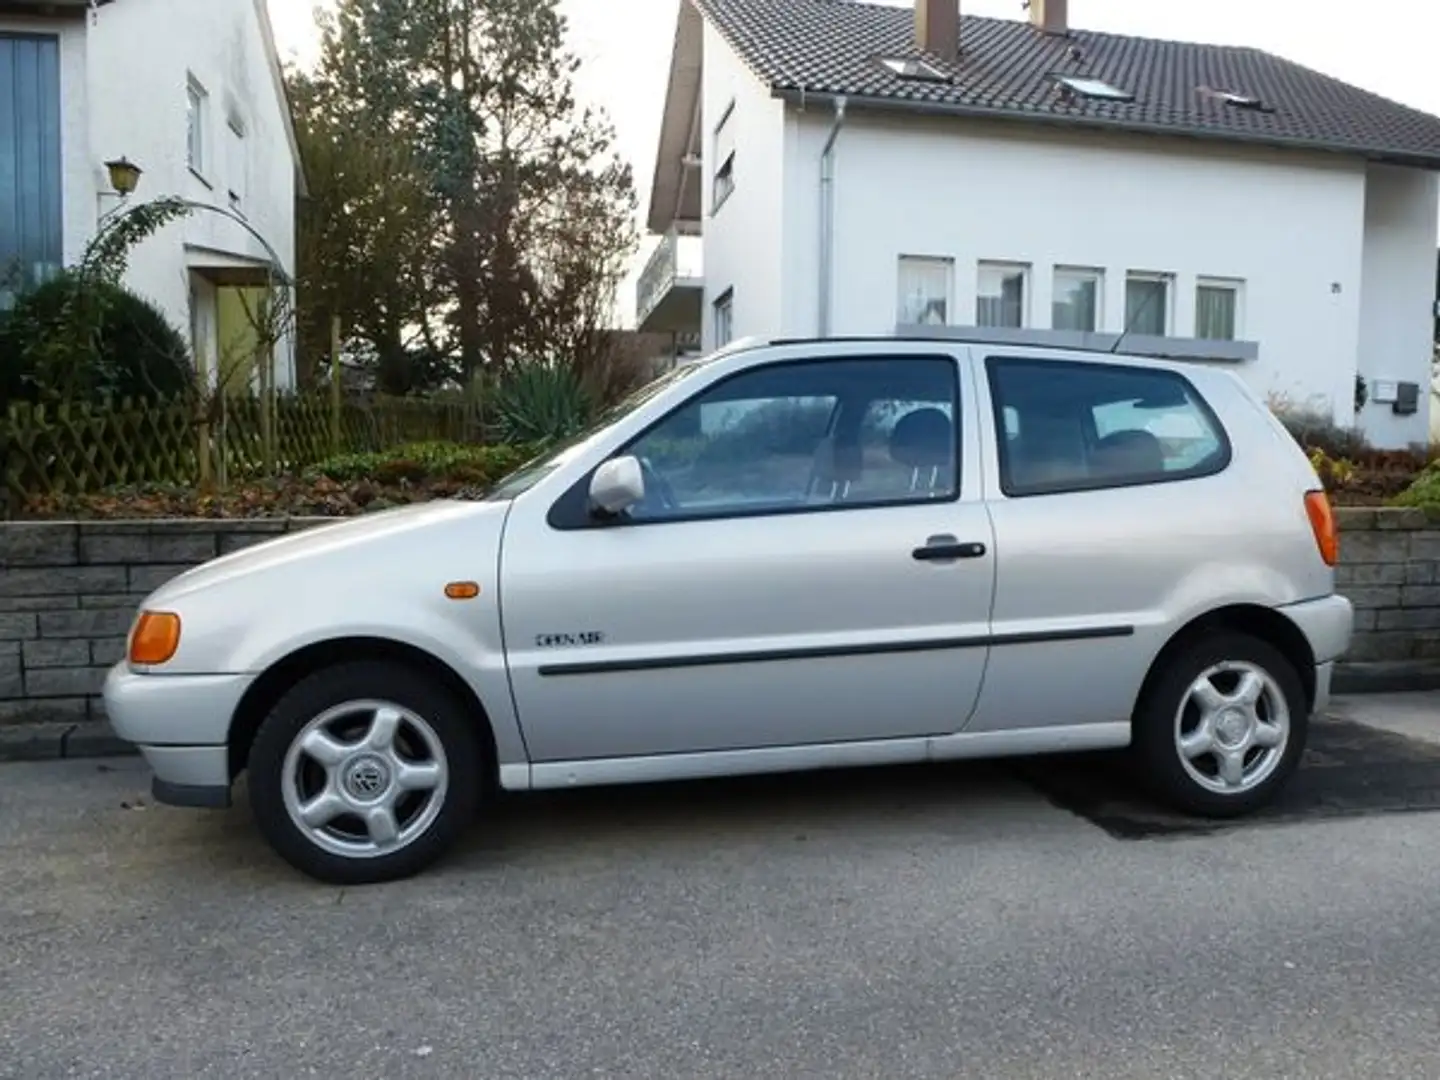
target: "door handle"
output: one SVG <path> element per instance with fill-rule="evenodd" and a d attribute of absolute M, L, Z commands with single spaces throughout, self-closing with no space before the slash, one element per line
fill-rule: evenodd
<path fill-rule="evenodd" d="M 912 551 L 913 558 L 920 561 L 944 561 L 981 558 L 986 554 L 986 545 L 976 542 L 961 542 L 951 536 L 936 536 L 928 539 L 925 545 Z"/>

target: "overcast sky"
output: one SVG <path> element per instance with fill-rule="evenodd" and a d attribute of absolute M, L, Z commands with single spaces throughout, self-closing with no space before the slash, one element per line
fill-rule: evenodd
<path fill-rule="evenodd" d="M 1440 40 L 1440 3 L 1435 0 L 1383 0 L 1364 5 L 1344 5 L 1328 0 L 1070 0 L 1070 22 L 1074 27 L 1151 37 L 1256 46 L 1419 109 L 1440 115 L 1440 79 L 1435 72 L 1436 43 Z M 607 110 L 617 129 L 620 151 L 633 163 L 642 213 L 647 202 L 679 0 L 560 0 L 571 29 L 571 46 L 584 63 L 577 80 L 580 94 Z M 282 54 L 308 63 L 315 53 L 314 0 L 268 0 Z M 1026 18 L 1021 0 L 959 0 L 966 13 L 1013 18 Z M 633 310 L 627 284 L 622 310 Z M 910 0 L 887 0 L 897 6 L 909 6 Z"/>

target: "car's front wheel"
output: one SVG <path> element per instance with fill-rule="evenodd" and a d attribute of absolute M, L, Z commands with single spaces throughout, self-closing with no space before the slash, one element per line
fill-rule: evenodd
<path fill-rule="evenodd" d="M 1294 771 L 1304 750 L 1309 715 L 1303 688 L 1295 666 L 1275 647 L 1250 635 L 1230 632 L 1198 639 L 1178 652 L 1150 687 L 1134 716 L 1134 743 L 1140 767 L 1158 796 L 1182 812 L 1209 817 L 1229 817 L 1249 812 L 1268 802 Z"/>
<path fill-rule="evenodd" d="M 302 872 L 332 884 L 358 884 L 392 880 L 416 874 L 441 856 L 475 815 L 481 790 L 481 755 L 474 717 L 454 695 L 418 671 L 402 665 L 372 662 L 339 665 L 310 674 L 278 701 L 257 732 L 248 761 L 250 800 L 260 830 L 279 854 Z"/>

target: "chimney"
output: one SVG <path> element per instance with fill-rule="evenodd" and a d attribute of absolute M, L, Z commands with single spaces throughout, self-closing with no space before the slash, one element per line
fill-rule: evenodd
<path fill-rule="evenodd" d="M 958 57 L 959 47 L 960 0 L 915 0 L 915 26 L 916 46 L 921 51 L 931 53 L 939 57 L 952 60 Z"/>
<path fill-rule="evenodd" d="M 1032 25 L 1046 33 L 1060 35 L 1068 35 L 1067 0 L 1028 0 Z"/>

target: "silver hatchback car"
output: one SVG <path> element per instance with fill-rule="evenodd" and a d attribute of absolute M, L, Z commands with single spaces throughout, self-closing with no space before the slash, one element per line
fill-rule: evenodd
<path fill-rule="evenodd" d="M 575 438 L 525 466 L 480 499 L 427 503 L 289 535 L 210 562 L 170 581 L 146 600 L 104 694 L 113 727 L 149 759 L 157 800 L 181 806 L 224 807 L 242 770 L 259 827 L 284 859 L 320 880 L 355 883 L 407 876 L 434 862 L 476 815 L 487 792 L 1130 747 L 1140 775 L 1165 802 L 1193 815 L 1239 815 L 1270 799 L 1298 764 L 1311 714 L 1326 705 L 1333 663 L 1350 644 L 1352 605 L 1333 590 L 1338 540 L 1328 501 L 1304 453 L 1239 377 L 1219 368 L 1081 351 L 902 338 L 742 343 L 665 374 Z"/>

